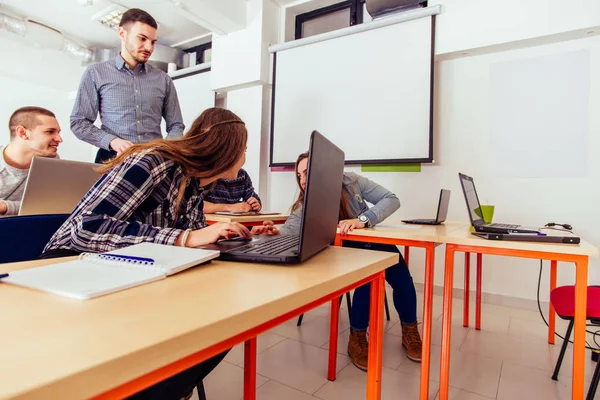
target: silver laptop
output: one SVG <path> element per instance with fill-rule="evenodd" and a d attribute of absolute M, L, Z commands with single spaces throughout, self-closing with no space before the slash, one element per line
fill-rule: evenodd
<path fill-rule="evenodd" d="M 441 224 L 446 221 L 448 211 L 451 191 L 446 189 L 441 189 L 440 194 L 437 211 L 436 218 L 434 219 L 422 219 L 402 220 L 402 222 L 410 224 L 435 225 Z"/>
<path fill-rule="evenodd" d="M 495 223 L 486 224 L 483 218 L 479 201 L 473 178 L 459 172 L 459 177 L 464 195 L 471 224 L 475 228 L 476 232 L 504 234 L 517 233 L 533 233 L 535 234 L 539 232 L 539 228 L 533 227 L 527 227 L 517 224 Z"/>
<path fill-rule="evenodd" d="M 102 175 L 94 170 L 99 164 L 42 157 L 34 157 L 30 169 L 24 190 L 19 212 L 19 216 L 28 215 L 51 214 L 70 214 L 83 197 Z"/>

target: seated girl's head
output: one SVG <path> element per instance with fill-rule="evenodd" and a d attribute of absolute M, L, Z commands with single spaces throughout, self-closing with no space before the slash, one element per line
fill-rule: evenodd
<path fill-rule="evenodd" d="M 245 160 L 247 133 L 244 122 L 234 113 L 228 110 L 220 108 L 208 108 L 196 119 L 183 137 L 171 140 L 161 139 L 146 143 L 134 145 L 114 159 L 108 162 L 103 172 L 117 166 L 132 154 L 145 150 L 181 164 L 187 176 L 199 178 L 204 186 L 220 178 L 225 179 L 235 179 Z"/>

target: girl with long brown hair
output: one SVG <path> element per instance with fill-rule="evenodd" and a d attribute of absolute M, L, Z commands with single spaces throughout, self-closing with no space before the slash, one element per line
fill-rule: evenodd
<path fill-rule="evenodd" d="M 362 176 L 352 173 L 345 173 L 341 184 L 342 194 L 340 203 L 338 228 L 341 235 L 345 235 L 352 230 L 372 227 L 384 220 L 400 207 L 400 202 L 395 195 L 380 185 Z M 343 246 L 398 253 L 400 262 L 386 269 L 386 279 L 392 288 L 394 304 L 400 318 L 402 329 L 402 344 L 409 359 L 420 363 L 421 357 L 422 345 L 417 326 L 416 303 L 416 291 L 407 265 L 396 246 L 361 242 L 345 241 Z M 369 320 L 370 285 L 366 284 L 356 289 L 353 296 L 350 321 L 351 325 L 348 353 L 355 366 L 366 371 L 368 362 L 368 348 L 367 331 Z M 290 235 L 299 234 L 303 200 L 307 181 L 308 153 L 303 153 L 298 158 L 295 165 L 296 179 L 300 191 L 298 198 L 292 207 L 292 213 L 280 231 L 284 234 Z M 374 206 L 369 207 L 367 201 Z"/>
<path fill-rule="evenodd" d="M 104 174 L 79 203 L 71 215 L 49 241 L 42 256 L 46 258 L 77 254 L 83 252 L 104 252 L 143 242 L 192 247 L 215 242 L 220 239 L 233 236 L 250 237 L 252 233 L 239 223 L 218 223 L 208 227 L 203 212 L 203 192 L 219 178 L 234 179 L 245 160 L 247 133 L 244 122 L 231 111 L 213 107 L 203 112 L 195 121 L 185 137 L 172 140 L 159 139 L 152 142 L 132 146 L 100 168 Z M 165 399 L 179 399 L 188 395 L 192 390 L 225 356 L 225 352 L 145 390 L 133 397 L 143 399 L 158 398 Z M 260 230 L 268 230 L 273 224 L 267 223 Z M 213 121 L 207 126 L 203 121 Z"/>

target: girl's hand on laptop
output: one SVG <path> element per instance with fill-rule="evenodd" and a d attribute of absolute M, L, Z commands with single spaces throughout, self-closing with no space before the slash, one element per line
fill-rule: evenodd
<path fill-rule="evenodd" d="M 230 239 L 237 236 L 245 238 L 250 238 L 252 235 L 248 229 L 248 228 L 237 222 L 228 223 L 224 222 L 219 222 L 202 229 L 197 230 L 190 232 L 190 233 L 185 244 L 186 247 L 195 247 L 212 243 L 214 243 L 221 239 Z M 177 246 L 181 245 L 181 240 L 182 234 L 177 240 L 175 244 Z"/>
<path fill-rule="evenodd" d="M 252 211 L 256 211 L 257 212 L 261 210 L 261 205 L 259 201 L 254 197 L 250 197 L 246 202 L 247 204 L 251 206 Z"/>
<path fill-rule="evenodd" d="M 357 219 L 351 219 L 349 220 L 343 220 L 339 221 L 338 226 L 341 235 L 343 236 L 352 231 L 356 228 L 361 229 L 365 227 L 364 223 L 362 222 Z"/>
<path fill-rule="evenodd" d="M 274 225 L 272 221 L 265 221 L 264 220 L 263 225 L 257 226 L 252 227 L 251 234 L 256 235 L 262 234 L 271 235 L 276 235 L 280 234 L 280 232 Z"/>

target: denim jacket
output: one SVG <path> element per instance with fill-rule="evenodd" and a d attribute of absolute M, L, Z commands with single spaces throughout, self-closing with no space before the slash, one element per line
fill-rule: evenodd
<path fill-rule="evenodd" d="M 400 202 L 396 195 L 392 193 L 382 186 L 364 177 L 352 172 L 345 172 L 343 178 L 343 194 L 347 201 L 350 213 L 357 218 L 362 215 L 366 216 L 370 222 L 371 226 L 374 226 L 387 218 L 400 207 Z M 289 217 L 284 225 L 280 228 L 281 234 L 292 235 L 299 235 L 300 231 L 302 210 L 299 206 Z M 370 209 L 366 202 L 374 204 Z"/>

